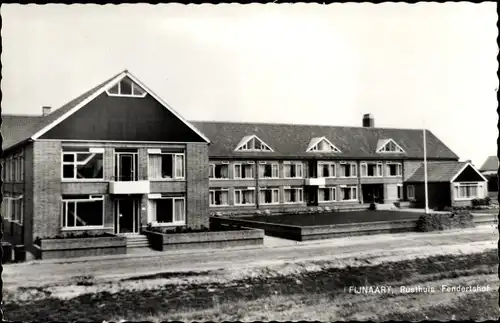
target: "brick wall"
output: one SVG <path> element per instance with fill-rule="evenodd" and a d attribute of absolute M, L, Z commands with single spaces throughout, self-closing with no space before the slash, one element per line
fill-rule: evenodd
<path fill-rule="evenodd" d="M 208 227 L 209 223 L 208 204 L 209 206 L 208 194 L 209 180 L 208 157 L 208 145 L 204 143 L 188 143 L 186 150 L 186 187 L 187 191 L 186 198 L 187 209 L 186 216 L 186 226 L 193 228 L 199 228 L 202 226 Z"/>

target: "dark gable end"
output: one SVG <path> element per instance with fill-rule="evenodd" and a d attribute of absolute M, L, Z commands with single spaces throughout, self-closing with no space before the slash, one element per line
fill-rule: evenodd
<path fill-rule="evenodd" d="M 143 98 L 109 96 L 104 92 L 40 137 L 42 139 L 79 140 L 139 141 L 184 142 L 206 142 L 200 136 L 160 103 L 148 94 Z"/>
<path fill-rule="evenodd" d="M 484 181 L 484 180 L 477 171 L 473 169 L 469 164 L 457 177 L 453 182 L 480 182 Z"/>

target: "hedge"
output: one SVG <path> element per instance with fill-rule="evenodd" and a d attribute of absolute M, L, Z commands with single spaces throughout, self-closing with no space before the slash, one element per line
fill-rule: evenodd
<path fill-rule="evenodd" d="M 473 216 L 470 212 L 464 211 L 456 211 L 450 214 L 438 214 L 434 213 L 421 215 L 417 222 L 417 230 L 421 232 L 426 232 L 444 230 L 451 229 L 466 228 L 470 228 L 474 227 L 474 223 Z"/>

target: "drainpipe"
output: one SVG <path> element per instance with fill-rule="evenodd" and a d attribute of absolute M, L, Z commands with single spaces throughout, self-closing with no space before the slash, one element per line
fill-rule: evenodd
<path fill-rule="evenodd" d="M 358 161 L 355 162 L 356 165 L 358 182 L 358 199 L 360 204 L 363 204 L 363 195 L 361 183 L 361 177 L 360 175 L 361 171 L 360 166 L 360 162 Z"/>
<path fill-rule="evenodd" d="M 259 180 L 260 174 L 259 176 L 260 164 L 260 160 L 255 160 L 255 164 L 256 170 L 255 169 L 256 174 L 255 179 L 255 187 L 256 197 L 255 195 L 256 203 L 256 209 L 259 210 L 260 208 L 260 193 Z"/>

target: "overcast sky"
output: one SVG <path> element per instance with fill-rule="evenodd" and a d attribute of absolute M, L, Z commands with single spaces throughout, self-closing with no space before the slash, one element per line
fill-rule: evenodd
<path fill-rule="evenodd" d="M 124 69 L 128 69 L 188 120 L 247 121 L 360 126 L 363 113 L 373 113 L 377 127 L 421 128 L 424 124 L 463 159 L 470 159 L 479 167 L 487 156 L 497 153 L 497 48 L 496 6 L 494 2 L 477 4 L 448 2 L 444 4 L 433 3 L 405 4 L 344 4 L 322 5 L 311 4 L 193 5 L 42 5 L 2 4 L 2 110 L 9 114 L 40 114 L 43 104 L 56 108 Z"/>

